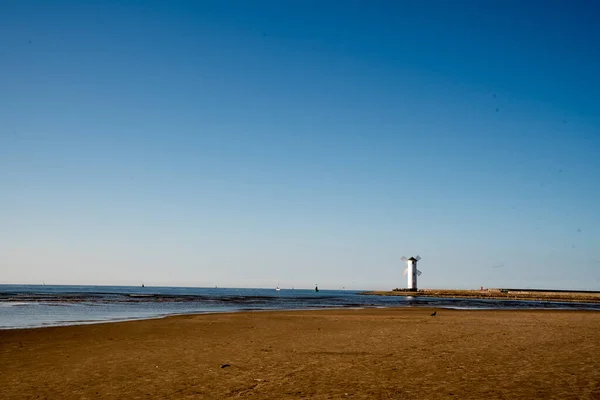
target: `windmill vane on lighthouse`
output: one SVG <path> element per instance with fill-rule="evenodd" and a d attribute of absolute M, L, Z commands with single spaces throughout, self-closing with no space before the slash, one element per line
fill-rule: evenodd
<path fill-rule="evenodd" d="M 415 257 L 411 257 L 407 259 L 404 255 L 401 259 L 407 263 L 407 268 L 405 268 L 403 272 L 403 276 L 407 276 L 407 289 L 417 291 L 417 276 L 419 276 L 423 273 L 417 269 L 417 262 L 422 258 L 418 255 Z"/>

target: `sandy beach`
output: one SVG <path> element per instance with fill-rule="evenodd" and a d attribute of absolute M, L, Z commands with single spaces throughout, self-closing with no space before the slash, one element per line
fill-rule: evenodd
<path fill-rule="evenodd" d="M 224 399 L 228 398 L 317 399 L 483 399 L 549 399 L 600 399 L 600 313 L 587 311 L 477 311 L 437 310 L 437 317 L 431 317 L 432 308 L 297 311 L 291 312 L 261 312 L 183 316 L 152 320 L 37 329 L 0 331 L 0 399 Z"/>

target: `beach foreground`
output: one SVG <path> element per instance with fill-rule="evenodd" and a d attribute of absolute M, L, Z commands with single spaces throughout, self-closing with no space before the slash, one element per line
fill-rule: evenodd
<path fill-rule="evenodd" d="M 336 310 L 244 313 L 180 316 L 154 320 L 23 330 L 0 330 L 0 399 L 48 398 L 55 399 L 241 398 L 311 398 L 320 399 L 349 398 L 356 399 L 521 398 L 600 399 L 600 313 L 588 311 L 475 311 L 437 310 L 437 317 L 431 317 L 432 309 L 402 308 L 398 309 Z"/>

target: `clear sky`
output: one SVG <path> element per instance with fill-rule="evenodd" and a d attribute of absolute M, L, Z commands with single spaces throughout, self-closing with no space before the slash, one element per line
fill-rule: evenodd
<path fill-rule="evenodd" d="M 52 1 L 0 0 L 0 283 L 176 285 L 238 287 L 303 287 L 385 289 L 406 286 L 401 256 L 421 255 L 419 286 L 435 288 L 522 287 L 600 289 L 600 22 L 600 6 L 594 1 L 125 1 Z"/>

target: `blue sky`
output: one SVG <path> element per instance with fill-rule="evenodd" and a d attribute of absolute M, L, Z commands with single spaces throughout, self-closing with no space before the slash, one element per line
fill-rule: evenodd
<path fill-rule="evenodd" d="M 0 1 L 0 280 L 6 283 L 125 284 L 252 287 L 309 287 L 385 289 L 405 286 L 400 256 L 422 255 L 420 287 L 448 288 L 499 287 L 505 286 L 600 289 L 600 62 L 598 5 L 590 1 L 337 2 L 333 1 L 119 1 Z"/>

